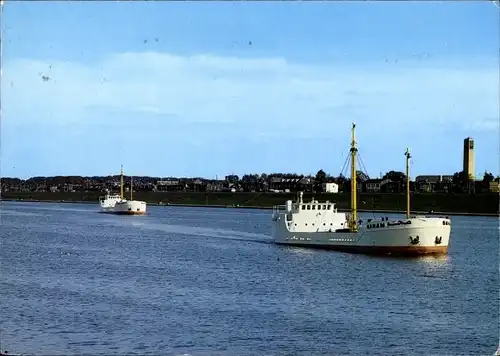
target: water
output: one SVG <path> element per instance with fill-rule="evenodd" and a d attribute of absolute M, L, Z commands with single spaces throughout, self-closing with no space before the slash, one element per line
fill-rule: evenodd
<path fill-rule="evenodd" d="M 328 251 L 281 247 L 270 243 L 270 212 L 257 210 L 150 207 L 148 217 L 127 217 L 98 214 L 96 205 L 3 202 L 1 220 L 1 279 L 2 303 L 1 348 L 11 353 L 65 355 L 79 354 L 108 355 L 124 354 L 159 355 L 419 355 L 492 355 L 498 344 L 499 330 L 498 219 L 483 217 L 453 217 L 449 256 L 406 259 L 357 255 Z"/>

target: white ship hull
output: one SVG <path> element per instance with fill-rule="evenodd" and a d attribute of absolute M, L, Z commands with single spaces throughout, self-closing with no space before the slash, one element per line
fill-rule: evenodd
<path fill-rule="evenodd" d="M 303 231 L 296 229 L 291 221 L 287 222 L 287 214 L 278 214 L 273 219 L 273 237 L 275 243 L 283 245 L 320 248 L 357 253 L 374 254 L 409 255 L 436 254 L 446 254 L 448 249 L 451 227 L 449 218 L 425 217 L 414 217 L 397 222 L 397 221 L 380 220 L 368 222 L 359 226 L 357 232 L 350 232 L 346 229 L 319 232 Z"/>
<path fill-rule="evenodd" d="M 102 208 L 101 212 L 106 213 L 120 215 L 146 215 L 146 202 L 133 200 L 131 201 L 127 200 L 123 200 L 118 202 L 112 207 L 106 208 Z"/>
<path fill-rule="evenodd" d="M 113 211 L 114 210 L 114 206 L 108 206 L 104 207 L 101 207 L 101 212 L 104 213 L 109 213 Z"/>

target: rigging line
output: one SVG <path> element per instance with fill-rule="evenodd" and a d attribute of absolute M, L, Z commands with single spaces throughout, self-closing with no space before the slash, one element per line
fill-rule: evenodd
<path fill-rule="evenodd" d="M 357 155 L 360 161 L 360 165 L 366 175 L 369 177 L 369 175 L 365 165 L 364 166 L 364 162 L 361 156 L 358 151 L 358 155 Z"/>
<path fill-rule="evenodd" d="M 365 174 L 368 179 L 370 179 L 370 175 L 368 173 L 367 169 L 363 163 L 363 162 L 361 159 L 360 165 L 361 171 Z"/>
<path fill-rule="evenodd" d="M 350 157 L 351 156 L 347 155 L 342 169 L 340 173 L 340 175 L 345 176 L 344 174 L 343 174 L 346 169 L 348 161 L 349 161 Z"/>
<path fill-rule="evenodd" d="M 362 167 L 365 171 L 365 173 L 367 173 L 369 172 L 366 172 L 366 168 L 364 164 L 364 162 L 361 155 L 360 151 L 358 150 L 357 158 L 358 158 L 360 162 L 360 166 L 364 166 Z"/>

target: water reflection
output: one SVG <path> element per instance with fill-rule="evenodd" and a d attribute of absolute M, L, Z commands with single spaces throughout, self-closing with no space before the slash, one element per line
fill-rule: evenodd
<path fill-rule="evenodd" d="M 427 255 L 416 257 L 419 261 L 419 262 L 424 264 L 425 265 L 439 265 L 448 264 L 450 256 L 447 254 L 443 255 Z"/>
<path fill-rule="evenodd" d="M 422 256 L 417 259 L 418 266 L 419 270 L 423 273 L 424 276 L 429 277 L 437 277 L 436 274 L 438 271 L 440 274 L 444 272 L 448 272 L 451 266 L 450 259 L 449 255 L 438 255 L 434 256 L 430 255 L 428 256 Z"/>

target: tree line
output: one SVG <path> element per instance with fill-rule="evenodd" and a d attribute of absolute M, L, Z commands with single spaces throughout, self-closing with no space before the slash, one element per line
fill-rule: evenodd
<path fill-rule="evenodd" d="M 233 174 L 225 176 L 223 180 L 208 179 L 196 177 L 192 178 L 180 177 L 166 177 L 134 176 L 134 182 L 146 184 L 148 183 L 153 184 L 161 180 L 176 180 L 184 182 L 191 182 L 197 180 L 204 182 L 212 182 L 216 181 L 228 183 L 229 185 L 246 184 L 269 183 L 275 178 L 300 180 L 305 178 L 311 180 L 312 184 L 320 186 L 324 183 L 332 182 L 343 185 L 350 181 L 350 178 L 342 175 L 334 176 L 327 173 L 321 168 L 315 176 L 293 173 L 278 173 L 244 174 L 241 178 L 237 175 Z M 14 185 L 36 185 L 40 184 L 55 185 L 59 185 L 70 184 L 74 185 L 93 184 L 105 184 L 119 181 L 120 175 L 114 175 L 112 176 L 36 176 L 25 180 L 17 178 L 4 177 L 0 179 L 1 184 Z M 383 175 L 381 179 L 388 179 L 393 182 L 402 184 L 406 182 L 406 176 L 403 172 L 391 170 Z M 455 185 L 465 185 L 470 179 L 461 171 L 453 174 L 452 183 Z M 491 172 L 485 172 L 481 181 L 487 184 L 493 181 L 500 181 L 500 176 L 495 177 Z M 368 174 L 358 169 L 357 174 L 357 181 L 364 182 L 370 179 Z M 129 180 L 130 176 L 125 176 L 125 180 Z"/>

